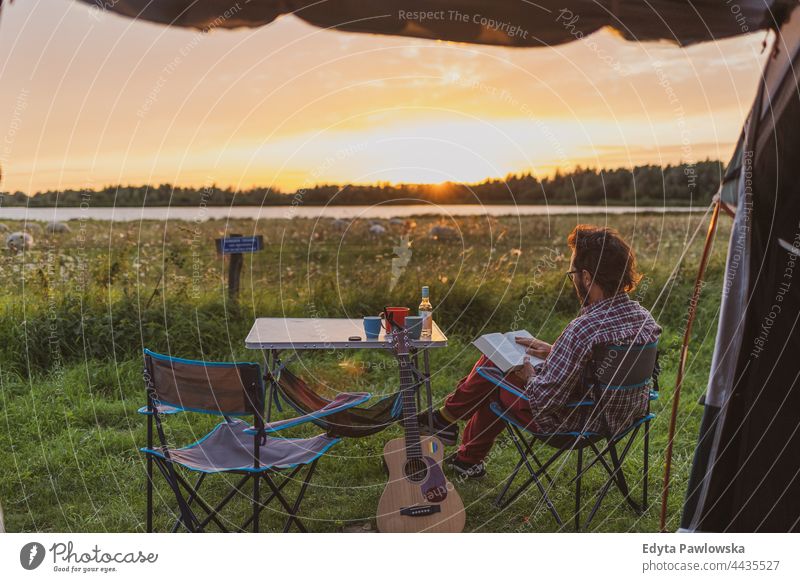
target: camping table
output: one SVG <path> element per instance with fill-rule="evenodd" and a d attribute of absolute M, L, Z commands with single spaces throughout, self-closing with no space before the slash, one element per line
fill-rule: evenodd
<path fill-rule="evenodd" d="M 393 350 L 383 330 L 377 339 L 366 339 L 362 320 L 341 318 L 257 318 L 244 342 L 248 349 L 262 350 L 264 356 L 267 373 L 266 378 L 270 385 L 269 398 L 267 406 L 267 422 L 270 418 L 273 398 L 277 389 L 277 376 L 281 370 L 291 359 L 281 363 L 280 356 L 281 351 L 377 349 Z M 430 376 L 429 348 L 447 347 L 447 338 L 433 321 L 431 338 L 411 341 L 411 359 L 415 369 L 415 374 L 425 386 L 428 410 L 432 412 L 433 403 Z M 354 336 L 361 337 L 360 342 L 347 339 Z M 422 354 L 422 368 L 420 369 L 419 355 Z M 432 413 L 428 417 L 432 424 Z"/>

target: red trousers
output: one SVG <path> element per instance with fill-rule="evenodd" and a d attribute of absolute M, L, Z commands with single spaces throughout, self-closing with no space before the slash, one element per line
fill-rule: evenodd
<path fill-rule="evenodd" d="M 488 454 L 494 442 L 505 426 L 504 422 L 490 410 L 490 403 L 499 402 L 503 408 L 523 422 L 532 425 L 532 416 L 528 401 L 518 397 L 508 391 L 498 387 L 477 373 L 477 368 L 481 366 L 493 366 L 492 362 L 485 356 L 481 356 L 469 374 L 459 382 L 454 392 L 447 397 L 443 409 L 444 415 L 452 420 L 468 420 L 458 452 L 458 459 L 466 462 L 475 463 L 481 462 Z M 506 376 L 506 382 L 522 389 L 514 376 Z"/>

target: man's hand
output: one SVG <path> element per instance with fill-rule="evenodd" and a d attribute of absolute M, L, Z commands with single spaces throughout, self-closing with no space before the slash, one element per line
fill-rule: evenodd
<path fill-rule="evenodd" d="M 522 367 L 516 370 L 515 373 L 518 378 L 523 384 L 527 385 L 532 379 L 536 373 L 533 365 L 528 357 L 523 358 L 523 363 Z"/>
<path fill-rule="evenodd" d="M 516 343 L 526 347 L 527 353 L 533 355 L 542 359 L 546 359 L 553 346 L 541 340 L 535 338 L 519 337 L 515 338 Z"/>

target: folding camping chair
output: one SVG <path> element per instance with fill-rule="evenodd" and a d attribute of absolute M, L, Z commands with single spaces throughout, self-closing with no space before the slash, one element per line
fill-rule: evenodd
<path fill-rule="evenodd" d="M 649 425 L 655 415 L 650 412 L 650 402 L 658 398 L 658 357 L 657 342 L 641 345 L 603 345 L 595 348 L 584 375 L 585 399 L 566 405 L 575 410 L 576 429 L 550 433 L 536 432 L 497 402 L 491 403 L 491 410 L 505 422 L 508 433 L 520 456 L 518 463 L 494 501 L 501 508 L 507 507 L 532 485 L 536 485 L 546 506 L 559 526 L 563 526 L 563 521 L 547 491 L 554 486 L 554 479 L 548 471 L 559 458 L 573 451 L 577 452 L 577 470 L 572 480 L 575 484 L 575 509 L 574 522 L 576 531 L 589 526 L 612 486 L 616 486 L 630 507 L 639 515 L 648 505 L 649 444 Z M 619 398 L 631 397 L 631 391 L 638 391 L 646 402 L 645 413 L 620 430 L 610 431 L 606 413 L 607 407 L 619 402 Z M 640 429 L 643 433 L 642 505 L 633 500 L 623 466 Z M 586 523 L 581 524 L 582 494 L 582 478 L 594 465 L 600 465 L 608 476 L 597 496 Z M 494 367 L 482 367 L 477 372 L 501 388 L 511 392 L 519 398 L 528 399 L 525 395 L 505 381 L 501 371 Z M 532 448 L 538 442 L 556 450 L 545 462 L 540 461 Z M 530 476 L 509 495 L 509 491 L 524 467 Z M 584 465 L 584 449 L 588 449 L 594 457 Z"/>
<path fill-rule="evenodd" d="M 340 412 L 322 417 L 317 417 L 311 421 L 332 436 L 352 438 L 362 438 L 382 431 L 396 423 L 400 418 L 402 408 L 401 391 L 377 398 L 375 402 L 368 403 L 363 406 L 354 406 Z M 312 387 L 285 367 L 281 366 L 278 374 L 270 373 L 274 392 L 271 399 L 280 413 L 282 410 L 281 399 L 299 414 L 312 414 L 316 411 L 329 407 L 332 400 L 322 395 L 320 387 Z"/>
<path fill-rule="evenodd" d="M 264 423 L 265 388 L 259 365 L 245 362 L 204 362 L 171 357 L 144 350 L 144 378 L 147 391 L 147 405 L 138 411 L 147 416 L 147 446 L 141 450 L 146 456 L 147 484 L 147 506 L 146 527 L 148 532 L 153 531 L 153 467 L 158 468 L 176 498 L 178 510 L 173 532 L 182 527 L 191 532 L 203 531 L 212 521 L 222 532 L 228 530 L 219 513 L 252 480 L 252 513 L 239 529 L 259 532 L 259 513 L 276 499 L 287 515 L 283 531 L 289 531 L 293 524 L 301 531 L 307 531 L 298 517 L 299 508 L 314 473 L 318 459 L 341 439 L 322 434 L 308 438 L 282 438 L 268 435 L 346 410 L 369 399 L 368 393 L 343 393 L 312 414 L 269 423 Z M 181 412 L 191 412 L 223 416 L 223 420 L 206 435 L 195 443 L 179 448 L 170 447 L 165 436 L 164 417 Z M 241 476 L 231 490 L 213 507 L 200 496 L 200 489 L 209 474 L 231 474 Z M 290 503 L 283 489 L 305 469 L 298 494 Z M 200 473 L 194 484 L 190 484 L 183 470 Z M 262 500 L 260 490 L 263 481 L 271 493 Z M 253 417 L 252 425 L 237 417 Z M 161 446 L 154 446 L 153 428 Z"/>

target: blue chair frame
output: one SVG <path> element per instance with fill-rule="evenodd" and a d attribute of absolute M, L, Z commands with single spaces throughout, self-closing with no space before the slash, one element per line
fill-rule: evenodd
<path fill-rule="evenodd" d="M 556 484 L 548 471 L 562 455 L 575 451 L 577 455 L 577 466 L 575 475 L 570 482 L 575 484 L 575 503 L 574 526 L 576 532 L 589 526 L 611 488 L 615 485 L 635 514 L 642 514 L 648 506 L 649 450 L 650 422 L 656 417 L 650 410 L 650 403 L 658 398 L 658 376 L 659 372 L 657 342 L 647 344 L 597 346 L 584 374 L 585 394 L 591 397 L 566 405 L 576 411 L 576 417 L 583 419 L 576 424 L 584 428 L 588 417 L 594 417 L 603 428 L 596 430 L 581 428 L 553 433 L 534 432 L 498 402 L 491 403 L 491 410 L 505 423 L 507 432 L 519 455 L 519 461 L 493 502 L 503 510 L 519 498 L 530 486 L 536 485 L 548 510 L 560 528 L 564 522 L 547 492 Z M 612 434 L 607 428 L 608 424 L 603 407 L 595 405 L 603 400 L 605 390 L 631 390 L 644 388 L 649 390 L 647 409 L 644 415 L 622 430 Z M 622 467 L 640 430 L 643 432 L 642 503 L 634 501 Z M 595 502 L 585 523 L 581 521 L 582 499 L 582 478 L 594 465 L 599 465 L 606 471 L 607 479 L 597 495 Z M 499 387 L 526 401 L 527 396 L 505 381 L 499 369 L 491 367 L 482 367 L 477 372 Z M 533 450 L 537 442 L 556 450 L 543 463 Z M 509 495 L 510 490 L 524 467 L 530 476 Z M 608 355 L 612 351 L 625 355 L 614 358 L 614 366 L 607 365 Z M 584 464 L 584 449 L 589 449 L 594 455 L 588 464 Z M 619 444 L 622 448 L 620 453 L 617 448 Z"/>
<path fill-rule="evenodd" d="M 295 418 L 265 424 L 265 383 L 258 364 L 247 362 L 208 362 L 167 356 L 145 349 L 144 380 L 147 392 L 147 404 L 138 411 L 147 416 L 147 446 L 141 449 L 146 458 L 147 486 L 146 531 L 153 532 L 154 467 L 158 469 L 167 482 L 177 502 L 178 512 L 171 531 L 176 532 L 182 527 L 191 532 L 203 532 L 212 521 L 222 532 L 230 531 L 219 517 L 220 511 L 252 480 L 252 514 L 238 529 L 243 531 L 250 526 L 253 532 L 259 532 L 261 511 L 274 501 L 279 502 L 287 516 L 282 531 L 289 531 L 294 524 L 301 533 L 307 531 L 297 514 L 315 471 L 318 460 L 341 439 L 322 434 L 308 439 L 287 439 L 268 436 L 359 405 L 371 397 L 366 393 L 345 393 L 321 410 Z M 168 445 L 163 425 L 165 417 L 183 412 L 190 412 L 222 416 L 224 420 L 202 438 L 187 447 L 172 448 Z M 200 488 L 208 475 L 221 473 L 241 475 L 231 490 L 213 507 L 200 496 Z M 297 496 L 290 502 L 283 490 L 305 468 Z M 193 485 L 177 470 L 176 465 L 199 474 Z M 199 454 L 206 445 L 223 463 L 215 463 Z M 225 467 L 223 459 L 238 457 L 247 461 Z M 262 499 L 260 488 L 262 482 L 268 486 L 270 494 Z M 252 425 L 236 417 L 253 417 Z M 251 452 L 247 453 L 244 445 L 251 442 Z M 200 518 L 195 509 L 201 509 L 206 515 Z M 158 436 L 159 446 L 155 446 L 154 433 Z M 239 445 L 226 448 L 225 443 Z"/>

